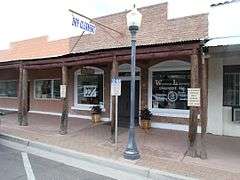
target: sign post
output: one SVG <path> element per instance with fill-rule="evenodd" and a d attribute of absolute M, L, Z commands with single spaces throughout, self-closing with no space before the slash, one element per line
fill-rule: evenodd
<path fill-rule="evenodd" d="M 111 94 L 113 97 L 114 95 L 116 99 L 115 108 L 115 144 L 117 145 L 118 129 L 118 96 L 122 95 L 121 94 L 121 79 L 115 78 L 113 78 L 111 84 Z"/>
<path fill-rule="evenodd" d="M 200 102 L 200 88 L 188 88 L 188 106 L 190 106 L 199 107 L 201 103 Z"/>

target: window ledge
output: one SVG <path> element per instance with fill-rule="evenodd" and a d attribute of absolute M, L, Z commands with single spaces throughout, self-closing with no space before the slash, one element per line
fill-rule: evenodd
<path fill-rule="evenodd" d="M 188 118 L 189 118 L 190 111 L 188 110 L 171 109 L 153 109 L 155 108 L 151 109 L 152 114 L 156 116 L 172 117 Z"/>
<path fill-rule="evenodd" d="M 92 105 L 88 105 L 90 106 L 72 106 L 71 109 L 74 110 L 80 110 L 87 111 L 91 111 Z M 101 107 L 102 108 L 102 112 L 105 112 L 107 110 L 105 108 Z"/>
<path fill-rule="evenodd" d="M 1 97 L 0 95 L 0 99 L 17 99 L 17 97 L 11 97 L 3 96 Z"/>

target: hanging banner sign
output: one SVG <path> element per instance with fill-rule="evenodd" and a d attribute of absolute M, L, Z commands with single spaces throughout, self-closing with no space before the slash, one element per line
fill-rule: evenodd
<path fill-rule="evenodd" d="M 60 97 L 62 98 L 66 98 L 66 85 L 60 85 Z"/>
<path fill-rule="evenodd" d="M 96 26 L 94 24 L 87 22 L 83 20 L 80 20 L 77 16 L 76 18 L 73 14 L 72 17 L 72 26 L 77 27 L 75 28 L 79 28 L 83 30 L 92 34 L 95 34 L 96 30 Z"/>
<path fill-rule="evenodd" d="M 200 88 L 188 88 L 188 106 L 192 106 L 199 107 L 200 105 Z"/>
<path fill-rule="evenodd" d="M 114 96 L 120 96 L 121 94 L 121 79 L 115 78 L 113 80 L 112 78 L 111 87 L 111 95 Z"/>

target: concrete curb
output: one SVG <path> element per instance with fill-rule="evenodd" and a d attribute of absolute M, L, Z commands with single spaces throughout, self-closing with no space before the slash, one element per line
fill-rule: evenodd
<path fill-rule="evenodd" d="M 123 162 L 118 162 L 117 160 L 113 160 L 100 157 L 67 149 L 62 148 L 34 141 L 30 141 L 30 140 L 10 135 L 2 133 L 0 133 L 0 139 L 10 142 L 15 143 L 22 145 L 27 148 L 32 148 L 39 149 L 46 152 L 53 153 L 64 156 L 76 159 L 82 161 L 87 162 L 92 164 L 96 164 L 102 167 L 108 168 L 122 172 L 132 174 L 137 176 L 138 177 L 142 177 L 142 179 L 152 179 L 150 180 L 166 179 L 170 180 L 170 179 L 174 180 L 178 179 L 187 180 L 195 180 L 195 178 L 179 175 L 158 170 L 127 163 Z"/>

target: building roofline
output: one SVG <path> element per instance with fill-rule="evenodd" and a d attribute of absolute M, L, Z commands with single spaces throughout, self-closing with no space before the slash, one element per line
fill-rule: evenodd
<path fill-rule="evenodd" d="M 109 17 L 117 15 L 124 14 L 130 11 L 130 10 L 125 9 L 127 10 L 115 13 L 105 15 L 92 18 L 92 19 L 96 20 Z M 161 6 L 165 4 L 168 4 L 168 2 L 162 2 L 164 3 L 159 3 L 146 6 L 144 6 L 136 9 L 141 10 L 151 8 L 155 6 Z"/>
<path fill-rule="evenodd" d="M 65 58 L 77 56 L 84 55 L 92 53 L 103 52 L 114 50 L 121 50 L 128 49 L 131 47 L 129 46 L 125 46 L 123 47 L 112 48 L 104 49 L 98 49 L 90 51 L 82 52 L 78 52 L 74 53 L 74 52 L 61 55 L 45 57 L 37 58 L 16 59 L 7 61 L 4 61 L 0 62 L 0 64 L 9 63 L 14 63 L 28 61 L 46 60 L 53 59 L 61 58 Z M 201 39 L 198 39 L 194 40 L 180 41 L 174 42 L 166 43 L 154 44 L 140 45 L 136 46 L 139 48 L 143 47 L 153 47 L 160 46 L 177 45 L 181 44 L 196 43 L 200 43 L 200 45 L 203 40 Z"/>
<path fill-rule="evenodd" d="M 216 7 L 225 5 L 230 4 L 237 2 L 240 2 L 240 0 L 230 0 L 232 1 L 227 1 L 216 3 L 209 5 L 212 7 Z"/>

